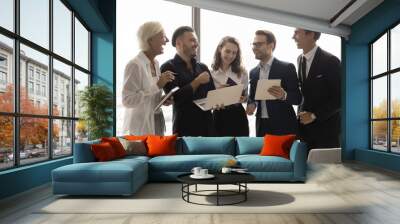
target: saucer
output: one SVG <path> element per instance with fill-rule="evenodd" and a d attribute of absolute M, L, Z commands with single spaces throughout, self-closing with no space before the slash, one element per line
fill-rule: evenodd
<path fill-rule="evenodd" d="M 190 174 L 190 178 L 197 179 L 210 179 L 215 177 L 215 176 L 211 174 L 203 175 L 196 175 L 192 174 L 191 176 Z"/>

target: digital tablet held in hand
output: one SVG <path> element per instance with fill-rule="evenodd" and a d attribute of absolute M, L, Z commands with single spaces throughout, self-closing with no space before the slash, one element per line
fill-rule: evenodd
<path fill-rule="evenodd" d="M 179 91 L 179 87 L 176 87 L 174 88 L 166 95 L 164 97 L 160 102 L 155 108 L 153 111 L 154 112 L 155 112 L 163 105 L 165 101 L 171 97 L 178 89 Z"/>

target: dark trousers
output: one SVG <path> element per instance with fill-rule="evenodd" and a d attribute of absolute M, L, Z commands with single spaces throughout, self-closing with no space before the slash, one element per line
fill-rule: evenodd
<path fill-rule="evenodd" d="M 245 110 L 241 104 L 236 104 L 227 107 L 221 110 L 215 110 L 213 113 L 214 122 L 217 136 L 249 136 L 249 126 L 247 116 Z"/>
<path fill-rule="evenodd" d="M 340 116 L 335 116 L 330 119 L 324 122 L 318 123 L 313 123 L 306 125 L 299 124 L 300 139 L 306 143 L 309 150 L 316 148 L 336 148 L 340 147 Z"/>
<path fill-rule="evenodd" d="M 263 118 L 257 117 L 256 120 L 256 136 L 259 137 L 264 137 L 266 134 L 277 135 L 297 134 L 298 130 L 297 125 L 294 121 L 293 123 L 295 124 L 291 125 L 284 125 L 284 122 L 278 119 L 267 118 Z"/>

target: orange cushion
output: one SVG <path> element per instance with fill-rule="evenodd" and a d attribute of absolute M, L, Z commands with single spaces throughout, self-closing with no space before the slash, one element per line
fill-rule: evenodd
<path fill-rule="evenodd" d="M 144 142 L 146 142 L 147 137 L 149 136 L 145 135 L 147 136 L 139 136 L 131 135 L 128 135 L 124 136 L 125 139 L 131 141 L 135 141 L 140 140 Z"/>
<path fill-rule="evenodd" d="M 147 142 L 148 152 L 148 156 L 155 157 L 153 156 L 168 155 L 175 155 L 176 153 L 176 147 L 175 149 L 177 136 L 175 135 L 171 135 L 173 136 L 148 136 L 146 142 Z"/>
<path fill-rule="evenodd" d="M 117 158 L 117 157 L 113 148 L 111 144 L 107 142 L 103 142 L 98 144 L 93 144 L 91 145 L 91 149 L 97 161 L 107 161 L 112 160 Z"/>
<path fill-rule="evenodd" d="M 101 140 L 101 142 L 106 142 L 110 143 L 115 152 L 115 156 L 116 154 L 117 158 L 120 158 L 126 156 L 126 152 L 123 146 L 120 142 L 118 138 L 116 137 L 103 137 Z"/>
<path fill-rule="evenodd" d="M 290 151 L 292 144 L 296 138 L 296 135 L 280 135 L 282 136 L 274 135 L 268 135 L 268 134 L 264 136 L 264 144 L 262 149 L 260 153 L 260 155 L 265 156 L 278 156 L 283 157 L 289 159 Z"/>

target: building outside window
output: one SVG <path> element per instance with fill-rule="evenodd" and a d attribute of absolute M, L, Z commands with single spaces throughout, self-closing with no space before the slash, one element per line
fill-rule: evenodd
<path fill-rule="evenodd" d="M 28 75 L 29 73 L 29 79 L 32 80 L 34 79 L 34 74 L 33 67 L 31 66 L 29 66 Z"/>
<path fill-rule="evenodd" d="M 374 150 L 396 153 L 400 153 L 400 93 L 399 89 L 400 83 L 400 26 L 398 23 L 397 25 L 389 29 L 370 44 L 371 66 L 370 82 L 371 100 L 371 113 L 370 117 L 371 131 L 371 148 Z"/>
<path fill-rule="evenodd" d="M 7 83 L 7 75 L 4 71 L 0 71 L 0 83 L 4 85 Z"/>
<path fill-rule="evenodd" d="M 49 0 L 19 1 L 19 3 L 19 13 L 14 13 L 13 0 L 2 3 L 2 10 L 11 10 L 14 17 L 21 16 L 10 21 L 20 21 L 16 30 L 11 26 L 0 23 L 1 27 L 7 29 L 7 33 L 0 28 L 0 99 L 5 98 L 9 100 L 0 100 L 0 121 L 3 130 L 0 134 L 0 158 L 5 158 L 0 160 L 0 171 L 28 164 L 36 163 L 55 158 L 72 155 L 76 122 L 80 117 L 73 114 L 72 108 L 66 110 L 53 106 L 53 114 L 48 113 L 52 96 L 55 104 L 60 93 L 70 97 L 66 105 L 71 105 L 77 93 L 70 88 L 61 90 L 56 79 L 61 79 L 70 86 L 78 81 L 73 79 L 72 71 L 80 72 L 86 76 L 88 80 L 91 74 L 90 67 L 90 32 L 87 27 L 75 14 L 70 7 L 66 7 L 67 2 L 60 0 L 51 0 L 53 7 L 50 7 Z M 13 69 L 16 63 L 12 60 L 14 56 L 14 43 L 18 43 L 20 51 L 15 53 L 20 57 L 18 78 L 20 84 L 19 88 L 20 92 L 18 99 L 14 99 L 14 79 Z M 79 46 L 86 46 L 77 53 L 72 44 L 79 42 Z M 52 57 L 53 53 L 63 58 L 64 63 L 59 64 L 57 60 Z M 49 91 L 49 77 L 53 77 L 54 89 Z M 76 61 L 83 62 L 79 67 L 73 62 L 71 56 L 74 52 Z M 1 89 L 1 82 L 13 88 Z M 18 135 L 13 133 L 14 125 L 18 125 Z M 43 133 L 32 138 L 31 132 Z M 14 105 L 21 109 L 18 113 L 14 111 Z M 50 40 L 54 44 L 51 50 Z M 11 38 L 8 32 L 14 33 Z M 6 8 L 4 4 L 12 4 Z M 73 22 L 76 26 L 73 32 Z M 49 24 L 54 24 L 51 30 Z M 81 134 L 83 140 L 87 137 Z M 53 59 L 53 64 L 48 63 Z M 38 10 L 43 13 L 37 14 Z M 50 74 L 51 68 L 54 73 Z M 15 149 L 17 154 L 13 155 Z M 19 156 L 19 160 L 14 159 Z M 58 118 L 62 115 L 63 119 Z"/>
<path fill-rule="evenodd" d="M 3 54 L 0 54 L 0 91 L 5 91 L 7 84 L 7 65 L 8 61 L 7 60 L 7 56 Z"/>
<path fill-rule="evenodd" d="M 46 94 L 46 86 L 43 86 L 42 84 L 42 96 L 44 96 L 45 98 Z"/>
<path fill-rule="evenodd" d="M 29 81 L 28 84 L 28 90 L 29 94 L 34 94 L 34 85 L 32 81 Z"/>

